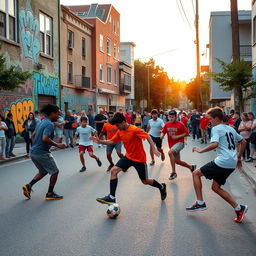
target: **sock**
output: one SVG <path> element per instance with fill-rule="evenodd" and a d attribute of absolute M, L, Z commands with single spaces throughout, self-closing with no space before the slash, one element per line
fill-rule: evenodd
<path fill-rule="evenodd" d="M 48 193 L 52 193 L 54 188 L 54 186 L 49 185 L 48 192 Z"/>
<path fill-rule="evenodd" d="M 110 195 L 114 197 L 115 197 L 115 194 L 118 182 L 118 179 L 114 179 L 110 180 Z"/>
<path fill-rule="evenodd" d="M 198 200 L 197 200 L 197 203 L 200 205 L 202 205 L 206 202 Z"/>
<path fill-rule="evenodd" d="M 32 186 L 38 181 L 33 179 L 29 184 L 31 185 L 31 189 L 32 187 Z"/>
<path fill-rule="evenodd" d="M 111 195 L 108 196 L 112 199 L 115 199 L 115 197 Z"/>
<path fill-rule="evenodd" d="M 163 189 L 163 185 L 159 183 L 155 180 L 153 180 L 153 184 L 151 186 L 159 188 L 160 190 Z"/>
<path fill-rule="evenodd" d="M 241 205 L 238 204 L 237 207 L 234 208 L 235 211 L 240 211 L 241 209 Z"/>

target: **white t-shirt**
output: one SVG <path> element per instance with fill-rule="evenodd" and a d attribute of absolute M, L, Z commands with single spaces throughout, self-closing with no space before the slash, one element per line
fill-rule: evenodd
<path fill-rule="evenodd" d="M 5 139 L 5 130 L 2 130 L 1 128 L 0 132 L 0 136 L 1 138 L 4 137 Z M 0 127 L 7 127 L 6 123 L 2 121 L 0 121 Z"/>
<path fill-rule="evenodd" d="M 165 125 L 162 119 L 158 118 L 157 119 L 155 122 L 153 119 L 150 119 L 148 123 L 148 124 L 150 127 L 149 134 L 154 137 L 159 137 L 161 136 L 160 132 L 164 126 Z"/>
<path fill-rule="evenodd" d="M 237 162 L 237 155 L 236 144 L 242 140 L 243 140 L 243 137 L 238 134 L 235 130 L 235 129 L 227 125 L 223 124 L 219 124 L 219 125 L 213 127 L 211 133 L 212 133 L 211 142 L 218 142 L 219 144 L 216 150 L 217 154 L 217 159 L 216 157 L 214 161 L 216 165 L 223 168 L 232 169 L 236 168 Z"/>
<path fill-rule="evenodd" d="M 76 135 L 79 135 L 79 145 L 88 146 L 93 145 L 93 142 L 88 138 L 93 135 L 91 134 L 96 131 L 95 130 L 95 129 L 88 125 L 84 128 L 80 126 L 78 127 L 76 131 Z"/>

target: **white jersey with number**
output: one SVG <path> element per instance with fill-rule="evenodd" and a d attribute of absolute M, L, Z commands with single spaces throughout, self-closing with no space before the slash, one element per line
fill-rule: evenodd
<path fill-rule="evenodd" d="M 211 143 L 214 142 L 218 142 L 219 144 L 216 150 L 217 154 L 217 158 L 214 161 L 216 165 L 223 168 L 232 169 L 236 168 L 237 162 L 237 153 L 236 146 L 237 142 L 243 141 L 243 137 L 238 134 L 233 128 L 227 125 L 223 124 L 219 124 L 219 125 L 213 127 L 211 133 Z"/>

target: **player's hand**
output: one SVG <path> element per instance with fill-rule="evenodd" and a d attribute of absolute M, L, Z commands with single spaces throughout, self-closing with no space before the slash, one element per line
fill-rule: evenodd
<path fill-rule="evenodd" d="M 152 150 L 154 155 L 158 157 L 160 157 L 160 152 L 154 147 Z"/>
<path fill-rule="evenodd" d="M 196 152 L 201 153 L 201 149 L 198 147 L 193 147 L 192 152 Z"/>
<path fill-rule="evenodd" d="M 89 139 L 98 144 L 99 144 L 99 138 L 94 136 L 90 136 Z"/>
<path fill-rule="evenodd" d="M 240 169 L 242 168 L 242 163 L 241 159 L 238 159 L 237 164 L 237 168 Z"/>
<path fill-rule="evenodd" d="M 66 145 L 64 144 L 59 143 L 57 146 L 59 149 L 65 149 L 66 147 Z"/>

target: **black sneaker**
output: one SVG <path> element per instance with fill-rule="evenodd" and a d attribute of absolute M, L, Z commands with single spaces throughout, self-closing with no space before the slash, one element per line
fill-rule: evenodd
<path fill-rule="evenodd" d="M 50 194 L 48 193 L 46 194 L 45 199 L 46 200 L 56 200 L 63 199 L 63 196 L 61 196 L 57 194 L 54 192 Z"/>
<path fill-rule="evenodd" d="M 31 192 L 32 190 L 30 186 L 29 185 L 28 183 L 27 185 L 23 185 L 22 187 L 24 196 L 26 196 L 29 200 L 31 197 Z"/>
<path fill-rule="evenodd" d="M 74 145 L 72 144 L 69 145 L 71 146 L 69 147 L 74 148 Z"/>
<path fill-rule="evenodd" d="M 107 196 L 100 198 L 96 198 L 96 201 L 101 203 L 104 204 L 111 204 L 116 203 L 115 197 L 113 200 L 110 196 L 111 195 L 107 195 Z"/>
<path fill-rule="evenodd" d="M 203 211 L 207 209 L 205 202 L 203 205 L 199 205 L 197 202 L 197 200 L 191 207 L 187 207 L 186 210 L 186 211 L 190 212 L 201 211 Z"/>
<path fill-rule="evenodd" d="M 108 173 L 114 165 L 115 164 L 110 164 L 107 170 Z"/>
<path fill-rule="evenodd" d="M 239 211 L 235 211 L 235 212 L 237 216 L 234 220 L 236 222 L 241 223 L 244 217 L 248 210 L 248 206 L 246 205 L 241 205 L 241 210 Z"/>
<path fill-rule="evenodd" d="M 244 161 L 246 162 L 253 162 L 253 158 L 251 157 L 250 157 L 246 160 Z"/>
<path fill-rule="evenodd" d="M 152 166 L 156 163 L 155 162 L 153 159 L 150 163 L 150 166 Z"/>
<path fill-rule="evenodd" d="M 161 183 L 163 187 L 164 188 L 160 189 L 161 196 L 161 200 L 165 200 L 167 196 L 166 184 L 165 183 Z"/>
<path fill-rule="evenodd" d="M 196 165 L 192 165 L 191 172 L 194 172 L 196 169 Z"/>
<path fill-rule="evenodd" d="M 102 165 L 102 163 L 99 158 L 97 159 L 96 160 L 96 161 L 99 167 L 103 166 Z"/>
<path fill-rule="evenodd" d="M 170 174 L 169 180 L 173 180 L 173 179 L 177 178 L 177 174 L 173 172 Z"/>
<path fill-rule="evenodd" d="M 86 171 L 86 167 L 82 167 L 79 172 L 83 172 Z"/>

